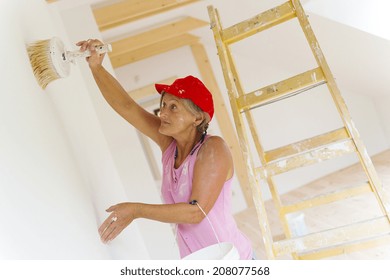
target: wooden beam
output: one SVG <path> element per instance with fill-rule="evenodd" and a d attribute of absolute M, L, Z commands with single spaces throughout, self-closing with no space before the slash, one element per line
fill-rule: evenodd
<path fill-rule="evenodd" d="M 128 93 L 134 100 L 138 101 L 145 98 L 158 94 L 156 90 L 155 89 L 155 85 L 154 83 L 144 87 L 133 90 L 128 92 Z M 160 84 L 172 84 L 177 77 L 170 77 L 172 78 L 165 79 L 161 81 L 157 82 Z"/>
<path fill-rule="evenodd" d="M 160 13 L 189 4 L 200 1 L 198 0 L 147 0 L 149 1 L 141 0 L 123 0 L 116 3 L 106 6 L 94 8 L 93 11 L 94 16 L 100 30 L 103 31 L 129 22 Z"/>
<path fill-rule="evenodd" d="M 199 41 L 199 37 L 188 34 L 184 34 L 179 36 L 178 36 L 156 43 L 149 45 L 145 47 L 127 52 L 120 55 L 109 54 L 111 62 L 114 68 L 117 68 L 133 62 L 137 61 L 172 50 L 185 46 L 191 45 Z"/>
<path fill-rule="evenodd" d="M 190 31 L 202 27 L 207 26 L 209 22 L 203 21 L 195 18 L 189 17 L 185 18 L 148 31 L 131 36 L 112 42 L 110 42 L 112 46 L 113 50 L 110 56 L 111 57 L 124 54 L 124 53 L 143 48 L 148 46 L 154 43 L 157 43 L 181 35 L 185 34 Z"/>
<path fill-rule="evenodd" d="M 222 96 L 218 86 L 207 55 L 203 45 L 198 43 L 191 46 L 192 51 L 202 77 L 202 79 L 205 84 L 213 94 L 215 113 L 221 133 L 228 144 L 231 151 L 235 167 L 235 173 L 240 183 L 241 188 L 248 207 L 253 207 L 253 200 L 248 177 L 244 160 L 237 138 L 234 132 L 235 130 L 231 121 Z"/>

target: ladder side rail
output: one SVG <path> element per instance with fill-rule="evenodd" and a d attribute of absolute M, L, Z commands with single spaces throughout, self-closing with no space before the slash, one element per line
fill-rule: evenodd
<path fill-rule="evenodd" d="M 229 70 L 231 71 L 234 78 L 233 80 L 237 93 L 234 104 L 231 110 L 236 110 L 240 114 L 240 109 L 238 104 L 238 100 L 242 97 L 246 95 L 242 87 L 240 77 L 236 69 L 235 62 L 232 56 L 230 50 L 227 54 L 227 59 L 230 66 Z M 257 152 L 262 166 L 266 165 L 265 157 L 265 153 L 262 145 L 258 139 L 260 139 L 256 126 L 250 111 L 245 111 L 245 115 L 255 146 Z M 227 45 L 226 48 L 230 48 Z"/>
<path fill-rule="evenodd" d="M 282 223 L 283 231 L 287 237 L 291 237 L 291 230 L 288 223 L 286 215 L 283 214 L 281 210 L 283 206 L 280 195 L 272 177 L 266 173 L 263 173 L 261 177 L 265 180 L 266 184 L 270 191 L 272 198 L 280 219 Z M 256 126 L 250 111 L 246 111 L 245 114 L 253 139 L 263 167 L 267 165 L 265 157 L 264 151 L 257 135 L 258 135 Z"/>
<path fill-rule="evenodd" d="M 275 257 L 273 249 L 273 240 L 271 231 L 267 216 L 267 214 L 261 192 L 257 185 L 257 180 L 253 166 L 253 161 L 249 152 L 248 147 L 245 143 L 248 143 L 245 135 L 244 128 L 242 125 L 242 117 L 237 110 L 233 110 L 237 106 L 236 102 L 237 92 L 234 86 L 234 78 L 228 68 L 229 58 L 228 60 L 227 49 L 221 37 L 221 32 L 222 28 L 217 10 L 212 7 L 214 6 L 208 6 L 208 10 L 211 26 L 214 36 L 219 57 L 223 73 L 229 96 L 229 100 L 231 104 L 234 119 L 241 149 L 246 162 L 248 175 L 253 195 L 253 199 L 257 214 L 261 231 L 262 231 L 266 254 L 269 259 L 274 259 Z"/>
<path fill-rule="evenodd" d="M 245 112 L 245 117 L 250 130 L 255 147 L 262 166 L 266 166 L 265 153 L 263 147 L 259 139 L 260 139 L 257 129 L 256 125 L 253 119 L 252 114 L 249 110 Z M 229 70 L 231 71 L 234 78 L 233 82 L 235 86 L 237 95 L 236 102 L 232 106 L 236 105 L 237 106 L 231 109 L 238 112 L 240 111 L 237 103 L 237 99 L 245 95 L 244 91 L 242 87 L 241 80 L 236 68 L 234 58 L 229 50 L 227 53 L 227 59 L 230 66 Z M 285 216 L 280 216 L 280 210 L 282 206 L 280 197 L 278 193 L 277 189 L 272 179 L 268 175 L 266 180 L 276 207 L 279 214 L 279 218 L 283 221 L 282 224 L 285 234 L 290 236 L 290 230 Z M 241 123 L 243 126 L 244 119 L 241 115 Z M 248 146 L 248 151 L 250 150 L 248 140 L 245 141 Z M 257 187 L 261 187 L 259 182 Z M 227 45 L 226 48 L 230 48 Z M 251 169 L 254 169 L 253 165 Z"/>
<path fill-rule="evenodd" d="M 277 211 L 282 224 L 283 230 L 286 236 L 291 237 L 291 230 L 290 230 L 286 215 L 283 215 L 281 211 L 282 207 L 282 204 L 279 193 L 275 184 L 271 176 L 266 176 L 266 185 L 269 189 Z M 256 124 L 253 118 L 251 111 L 249 110 L 244 112 L 247 123 L 249 127 L 256 150 L 262 166 L 266 166 L 265 153 L 263 147 L 261 143 L 259 133 L 258 135 Z M 236 101 L 231 109 L 239 113 L 240 109 L 237 101 L 241 98 L 247 95 L 243 90 L 241 80 L 236 67 L 234 59 L 231 52 L 227 51 L 227 57 L 230 68 L 229 68 L 234 78 L 232 82 L 234 83 L 237 93 L 236 97 Z M 241 118 L 241 124 L 243 124 L 244 118 Z M 262 187 L 261 186 L 260 181 L 258 184 L 258 188 Z M 246 143 L 249 147 L 248 139 Z M 228 44 L 225 48 L 229 49 Z M 255 169 L 254 165 L 252 168 Z M 227 43 L 224 41 L 225 45 Z"/>
<path fill-rule="evenodd" d="M 235 131 L 234 123 L 230 119 L 227 109 L 224 102 L 222 93 L 219 88 L 213 72 L 210 65 L 210 61 L 204 46 L 200 43 L 198 43 L 190 46 L 204 82 L 213 94 L 215 113 L 221 133 L 228 144 L 232 154 L 234 162 L 235 172 L 248 207 L 249 208 L 254 206 L 246 167 L 243 156 L 240 149 L 238 140 Z"/>
<path fill-rule="evenodd" d="M 354 142 L 355 143 L 359 158 L 370 182 L 375 194 L 384 214 L 386 214 L 390 222 L 390 194 L 385 189 L 380 179 L 379 178 L 366 149 L 360 138 L 360 136 L 352 120 L 344 100 L 343 99 L 328 65 L 305 13 L 299 1 L 297 0 L 290 0 L 295 8 L 297 17 L 315 58 L 318 64 L 322 69 L 326 78 L 328 87 L 331 93 L 345 126 Z"/>

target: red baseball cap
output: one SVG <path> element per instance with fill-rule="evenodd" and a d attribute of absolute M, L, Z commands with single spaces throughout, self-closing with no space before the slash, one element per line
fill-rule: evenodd
<path fill-rule="evenodd" d="M 173 95 L 180 98 L 184 98 L 189 99 L 196 105 L 205 112 L 209 114 L 211 120 L 213 116 L 214 112 L 214 108 L 212 95 L 206 87 L 198 78 L 191 76 L 176 79 L 171 85 L 159 84 L 155 84 L 155 88 L 160 94 L 164 91 L 165 92 Z"/>

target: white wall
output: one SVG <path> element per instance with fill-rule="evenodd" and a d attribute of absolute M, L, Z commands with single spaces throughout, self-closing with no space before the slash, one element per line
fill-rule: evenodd
<path fill-rule="evenodd" d="M 2 226 L 0 233 L 0 259 L 98 259 L 110 257 L 109 251 L 101 245 L 96 231 L 97 223 L 92 202 L 79 171 L 75 167 L 76 163 L 60 121 L 49 96 L 39 88 L 32 73 L 25 47 L 26 40 L 24 31 L 20 29 L 25 8 L 31 8 L 28 4 L 25 6 L 10 0 L 1 2 L 0 13 L 0 33 L 6 44 L 1 44 L 0 58 L 2 62 L 0 90 L 1 95 L 0 110 L 0 214 Z M 38 11 L 45 12 L 40 1 L 33 1 Z"/>
<path fill-rule="evenodd" d="M 50 12 L 45 1 L 1 1 L 0 14 L 0 35 L 7 40 L 7 44 L 1 44 L 0 58 L 3 66 L 1 71 L 0 134 L 0 215 L 3 226 L 0 235 L 0 259 L 147 259 L 151 256 L 136 221 L 109 245 L 102 245 L 96 230 L 107 215 L 104 210 L 112 204 L 128 200 L 123 182 L 119 175 L 107 141 L 80 72 L 74 67 L 70 77 L 52 82 L 45 91 L 40 89 L 33 75 L 26 50 L 26 44 L 33 41 L 57 36 L 67 42 L 67 37 L 62 28 L 57 24 L 61 21 L 55 13 Z M 133 149 L 139 149 L 136 144 Z"/>
<path fill-rule="evenodd" d="M 106 102 L 99 91 L 88 67 L 84 60 L 80 60 L 76 68 L 79 70 L 87 88 L 87 98 L 92 105 L 103 134 L 90 141 L 96 141 L 102 137 L 106 142 L 120 181 L 126 194 L 126 201 L 138 201 L 146 203 L 161 203 L 160 192 L 156 187 L 144 153 L 135 129 L 119 116 Z M 149 254 L 151 259 L 178 259 L 178 251 L 175 245 L 173 231 L 169 224 L 162 223 L 146 220 L 138 220 L 129 226 L 127 230 L 131 230 L 136 223 Z M 91 38 L 100 38 L 100 33 L 95 23 L 91 9 L 89 5 L 80 5 L 75 8 L 63 9 L 59 9 L 62 21 L 70 40 L 70 49 L 75 46 L 71 44 L 81 40 Z M 132 256 L 138 258 L 144 258 L 141 252 L 137 252 L 136 248 L 131 248 Z M 108 58 L 105 59 L 105 67 L 115 76 L 114 72 Z M 77 138 L 81 143 L 86 140 L 78 136 L 76 131 L 70 134 L 70 138 Z M 123 202 L 123 198 L 112 201 L 112 203 Z M 69 119 L 70 115 L 69 109 L 64 117 Z M 66 110 L 69 106 L 63 106 L 59 103 L 57 104 Z M 56 13 L 55 5 L 52 12 Z M 106 187 L 113 183 L 107 182 Z M 76 124 L 71 119 L 71 124 Z M 133 237 L 128 236 L 131 241 Z"/>
<path fill-rule="evenodd" d="M 390 109 L 389 111 L 390 105 L 390 88 L 388 94 L 388 95 L 379 96 L 374 100 L 376 108 L 378 113 L 381 117 L 381 123 L 385 133 L 388 145 L 390 146 Z"/>

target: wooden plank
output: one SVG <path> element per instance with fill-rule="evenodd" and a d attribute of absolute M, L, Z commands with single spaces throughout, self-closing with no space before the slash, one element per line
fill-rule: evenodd
<path fill-rule="evenodd" d="M 356 148 L 354 144 L 351 140 L 348 139 L 343 141 L 338 142 L 313 150 L 309 151 L 293 156 L 272 162 L 268 164 L 264 167 L 259 167 L 255 169 L 262 177 L 271 176 L 279 174 L 298 168 L 310 165 L 326 160 L 340 156 L 349 153 L 356 151 Z"/>
<path fill-rule="evenodd" d="M 342 245 L 340 244 L 351 242 L 356 242 L 360 240 L 368 240 L 386 234 L 390 234 L 390 225 L 386 216 L 373 219 L 352 224 L 319 232 L 306 235 L 302 237 L 290 239 L 274 242 L 273 246 L 274 252 L 278 255 L 283 255 L 290 254 L 294 252 L 302 252 L 316 250 L 321 248 Z"/>
<path fill-rule="evenodd" d="M 192 51 L 196 62 L 201 74 L 204 83 L 213 94 L 215 113 L 221 133 L 222 133 L 223 137 L 228 144 L 234 161 L 235 174 L 240 183 L 240 186 L 247 205 L 247 207 L 252 207 L 253 203 L 252 194 L 249 185 L 249 180 L 246 169 L 244 158 L 241 152 L 237 138 L 234 132 L 234 127 L 231 121 L 220 90 L 217 83 L 208 58 L 207 53 L 203 45 L 198 43 L 191 46 Z"/>
<path fill-rule="evenodd" d="M 265 153 L 265 158 L 267 162 L 270 162 L 279 159 L 297 154 L 323 146 L 342 140 L 348 139 L 349 137 L 348 133 L 345 128 L 339 128 L 341 129 L 334 130 L 324 134 L 320 135 L 284 146 L 276 149 L 270 150 Z"/>
<path fill-rule="evenodd" d="M 237 100 L 238 107 L 243 111 L 248 110 L 287 98 L 303 92 L 314 87 L 321 85 L 325 83 L 325 79 L 321 68 L 316 68 L 290 78 L 273 84 L 257 90 L 239 97 Z"/>
<path fill-rule="evenodd" d="M 112 4 L 100 7 L 93 8 L 93 13 L 96 21 L 100 30 L 103 31 L 127 23 L 143 18 L 151 16 L 173 9 L 186 5 L 194 3 L 200 1 L 198 0 L 150 0 L 146 1 L 142 0 L 123 0 Z"/>
<path fill-rule="evenodd" d="M 126 92 L 135 100 L 138 101 L 145 98 L 155 95 L 159 95 L 155 89 L 155 83 L 149 85 L 130 91 Z M 177 79 L 176 75 L 175 77 L 171 77 L 158 82 L 156 83 L 163 84 L 171 84 Z"/>
<path fill-rule="evenodd" d="M 230 44 L 238 41 L 276 25 L 295 17 L 295 11 L 290 1 L 289 1 L 279 6 L 264 12 L 256 16 L 227 28 L 222 31 L 222 39 L 226 44 Z"/>
<path fill-rule="evenodd" d="M 303 200 L 297 203 L 289 205 L 286 205 L 281 208 L 281 213 L 283 214 L 295 212 L 305 209 L 326 204 L 345 199 L 355 196 L 367 193 L 371 193 L 372 191 L 370 184 L 368 182 L 364 184 L 356 187 L 346 188 L 342 190 L 338 190 L 334 192 L 329 193 L 317 196 L 309 199 Z"/>
<path fill-rule="evenodd" d="M 110 54 L 110 57 L 113 58 L 121 55 L 128 52 L 137 50 L 159 42 L 179 36 L 185 34 L 190 31 L 208 25 L 208 22 L 204 21 L 194 18 L 190 17 L 186 17 L 186 18 L 176 21 L 170 23 L 160 27 L 118 40 L 111 43 L 113 50 Z"/>
<path fill-rule="evenodd" d="M 110 57 L 111 62 L 114 68 L 117 68 L 133 62 L 148 58 L 152 56 L 156 55 L 179 48 L 185 46 L 191 45 L 197 43 L 199 39 L 199 37 L 188 34 L 185 34 L 178 36 L 138 49 L 124 53 L 118 56 Z"/>

